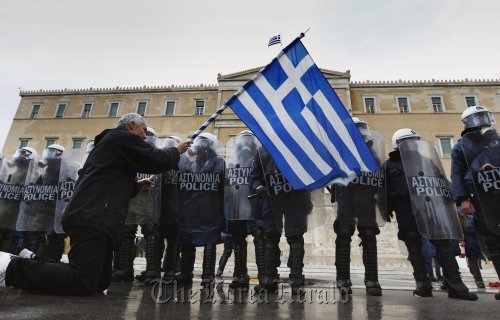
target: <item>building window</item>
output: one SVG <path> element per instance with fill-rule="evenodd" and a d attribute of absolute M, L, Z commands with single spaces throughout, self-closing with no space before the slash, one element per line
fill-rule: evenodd
<path fill-rule="evenodd" d="M 135 112 L 142 116 L 145 116 L 147 106 L 147 102 L 138 102 L 137 108 L 137 112 Z"/>
<path fill-rule="evenodd" d="M 28 138 L 22 138 L 20 139 L 19 140 L 19 148 L 27 147 L 29 143 L 30 139 Z"/>
<path fill-rule="evenodd" d="M 90 117 L 93 104 L 91 103 L 85 103 L 83 107 L 82 114 L 82 116 L 83 118 Z"/>
<path fill-rule="evenodd" d="M 81 149 L 81 148 L 83 144 L 83 140 L 85 139 L 81 138 L 74 138 L 73 137 L 72 142 L 73 140 L 72 149 Z"/>
<path fill-rule="evenodd" d="M 431 101 L 433 109 L 433 112 L 444 112 L 444 109 L 442 101 L 442 97 L 438 96 L 434 96 L 436 97 L 431 97 Z"/>
<path fill-rule="evenodd" d="M 170 116 L 174 115 L 176 102 L 174 101 L 167 101 L 165 107 L 165 116 Z"/>
<path fill-rule="evenodd" d="M 375 97 L 365 97 L 364 100 L 365 112 L 368 113 L 375 113 Z"/>
<path fill-rule="evenodd" d="M 452 145 L 452 138 L 450 137 L 441 137 L 440 136 L 439 141 L 441 152 L 442 157 L 448 158 L 451 157 Z"/>
<path fill-rule="evenodd" d="M 57 139 L 58 138 L 46 138 L 45 141 L 46 139 L 45 148 L 46 148 L 51 145 L 56 143 Z"/>
<path fill-rule="evenodd" d="M 32 110 L 30 114 L 30 118 L 33 119 L 37 118 L 41 108 L 41 105 L 39 104 L 36 104 L 32 105 Z"/>
<path fill-rule="evenodd" d="M 195 115 L 203 115 L 205 110 L 205 100 L 195 100 Z"/>
<path fill-rule="evenodd" d="M 62 118 L 63 116 L 67 105 L 64 103 L 60 103 L 62 104 L 58 104 L 55 116 L 55 118 Z"/>
<path fill-rule="evenodd" d="M 119 102 L 111 102 L 109 105 L 108 117 L 117 117 L 119 106 Z"/>
<path fill-rule="evenodd" d="M 397 97 L 398 108 L 400 113 L 406 113 L 410 112 L 409 102 L 408 97 Z"/>
<path fill-rule="evenodd" d="M 465 99 L 467 107 L 475 106 L 479 105 L 477 103 L 477 100 L 475 96 L 466 96 Z"/>

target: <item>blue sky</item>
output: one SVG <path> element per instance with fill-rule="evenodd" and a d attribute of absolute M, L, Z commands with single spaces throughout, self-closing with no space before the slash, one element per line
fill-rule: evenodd
<path fill-rule="evenodd" d="M 75 1 L 53 0 L 34 0 L 12 1 L 0 0 L 0 92 L 2 112 L 0 119 L 0 147 L 3 145 L 19 101 L 19 89 L 51 89 L 209 83 L 216 84 L 217 73 L 226 74 L 265 65 L 278 53 L 279 45 L 268 48 L 267 41 L 272 35 L 281 34 L 284 45 L 310 27 L 303 42 L 319 67 L 340 71 L 351 70 L 352 80 L 416 80 L 433 79 L 500 78 L 499 40 L 500 22 L 500 2 L 495 0 L 407 0 L 341 0 L 300 1 L 294 0 L 255 0 L 251 1 L 223 0 L 204 1 L 200 0 L 166 1 L 99 0 Z"/>

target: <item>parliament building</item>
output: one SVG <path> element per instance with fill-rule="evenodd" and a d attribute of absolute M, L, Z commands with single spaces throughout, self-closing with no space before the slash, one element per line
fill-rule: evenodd
<path fill-rule="evenodd" d="M 33 147 L 41 154 L 46 146 L 57 142 L 68 149 L 84 149 L 87 143 L 105 128 L 115 127 L 118 119 L 125 113 L 135 112 L 144 116 L 160 137 L 175 135 L 185 139 L 193 132 L 243 85 L 261 69 L 256 68 L 225 75 L 218 74 L 216 85 L 126 87 L 20 91 L 21 99 L 3 149 L 4 156 L 9 157 L 17 149 L 24 146 Z M 370 128 L 385 134 L 387 152 L 392 150 L 391 141 L 392 133 L 401 128 L 412 128 L 419 132 L 423 139 L 434 143 L 448 175 L 450 170 L 450 151 L 459 138 L 463 127 L 460 120 L 461 114 L 469 105 L 485 105 L 500 122 L 500 79 L 487 80 L 483 79 L 404 81 L 376 81 L 352 82 L 350 71 L 342 72 L 320 69 L 334 89 L 347 110 L 354 116 L 360 117 L 369 123 Z M 335 234 L 331 228 L 334 217 L 330 210 L 325 225 L 306 234 L 306 265 L 310 261 L 316 264 L 333 264 Z M 407 266 L 405 249 L 400 250 L 396 236 L 397 226 L 392 221 L 384 226 L 378 240 L 379 265 L 397 268 Z M 233 135 L 246 128 L 242 121 L 228 108 L 205 130 L 215 134 L 224 144 Z M 361 256 L 357 238 L 353 241 L 353 265 L 361 264 Z M 287 245 L 282 247 L 286 256 Z"/>

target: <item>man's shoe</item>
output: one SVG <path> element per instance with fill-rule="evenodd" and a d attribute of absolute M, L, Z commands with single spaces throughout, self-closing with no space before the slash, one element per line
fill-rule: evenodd
<path fill-rule="evenodd" d="M 0 287 L 5 287 L 5 280 L 7 268 L 13 258 L 17 257 L 17 256 L 4 252 L 0 252 Z"/>
<path fill-rule="evenodd" d="M 18 254 L 18 257 L 28 259 L 34 259 L 36 256 L 37 255 L 33 252 L 25 248 Z"/>
<path fill-rule="evenodd" d="M 337 279 L 337 287 L 341 292 L 342 293 L 352 294 L 352 290 L 351 288 L 352 284 L 350 280 L 351 279 Z"/>

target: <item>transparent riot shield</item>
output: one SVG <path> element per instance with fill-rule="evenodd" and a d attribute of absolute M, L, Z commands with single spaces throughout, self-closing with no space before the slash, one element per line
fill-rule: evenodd
<path fill-rule="evenodd" d="M 472 178 L 473 182 L 480 208 L 477 212 L 483 216 L 489 230 L 500 235 L 500 139 L 497 131 L 494 133 L 490 132 L 490 136 L 483 136 L 481 131 L 468 133 L 472 137 L 462 137 L 465 138 L 472 138 L 472 141 L 476 141 L 479 146 L 478 152 L 473 156 L 465 156 Z"/>
<path fill-rule="evenodd" d="M 144 179 L 150 179 L 154 182 L 150 187 L 140 188 L 137 195 L 130 200 L 129 209 L 125 222 L 125 224 L 154 224 L 158 223 L 159 218 L 158 214 L 159 212 L 161 192 L 161 175 L 154 175 L 142 173 L 137 173 L 137 180 Z"/>
<path fill-rule="evenodd" d="M 191 227 L 197 230 L 205 228 L 217 228 L 222 226 L 224 215 L 223 200 L 224 202 L 224 179 L 225 163 L 221 153 L 220 142 L 214 141 L 207 142 L 207 141 L 198 142 L 198 137 L 194 142 L 192 147 L 187 151 L 189 159 L 179 162 L 178 189 L 179 190 L 177 223 L 181 227 Z"/>
<path fill-rule="evenodd" d="M 29 167 L 23 195 L 20 207 L 19 215 L 16 226 L 16 230 L 21 231 L 49 231 L 53 229 L 58 191 L 59 177 L 62 159 L 60 158 L 43 158 L 39 161 L 32 161 Z"/>
<path fill-rule="evenodd" d="M 433 144 L 426 141 L 409 139 L 402 141 L 399 147 L 406 178 L 410 194 L 412 206 L 412 212 L 415 217 L 418 229 L 421 235 L 426 238 L 431 240 L 436 239 L 463 239 L 463 234 L 455 208 L 450 188 L 449 182 L 446 177 L 440 160 Z"/>
<path fill-rule="evenodd" d="M 65 207 L 72 197 L 78 177 L 78 172 L 82 166 L 84 154 L 82 150 L 75 149 L 64 152 L 59 176 L 58 191 L 54 224 L 54 231 L 61 234 L 65 232 L 62 227 L 62 217 Z"/>
<path fill-rule="evenodd" d="M 372 172 L 363 172 L 346 186 L 338 185 L 332 186 L 332 190 L 335 194 L 335 200 L 337 203 L 336 220 L 343 224 L 354 225 L 358 225 L 372 227 L 383 226 L 387 220 L 386 186 L 385 175 L 382 164 L 385 158 L 385 139 L 382 133 L 370 130 L 371 135 L 366 137 L 368 146 L 379 163 L 379 170 Z"/>
<path fill-rule="evenodd" d="M 250 199 L 247 197 L 254 193 L 250 185 L 250 174 L 254 157 L 260 144 L 254 135 L 249 134 L 247 135 L 239 135 L 229 140 L 226 149 L 226 161 L 227 165 L 225 173 L 224 206 L 224 212 L 227 220 L 257 220 L 261 218 L 262 207 L 260 199 L 254 197 Z"/>
<path fill-rule="evenodd" d="M 178 169 L 171 169 L 162 173 L 161 178 L 162 178 L 161 183 L 162 183 L 161 190 L 160 224 L 170 224 L 175 223 L 179 208 L 178 205 L 179 192 L 178 187 Z M 158 140 L 157 144 L 164 150 L 174 147 L 180 142 L 180 138 L 175 136 L 171 136 Z M 188 157 L 184 154 L 180 156 L 180 163 L 188 161 Z M 182 166 L 179 163 L 178 166 Z"/>
<path fill-rule="evenodd" d="M 0 168 L 0 230 L 9 230 L 15 227 L 18 217 L 22 196 L 24 192 L 24 186 L 30 165 L 34 160 L 24 159 L 17 157 L 13 157 L 9 159 L 4 159 Z"/>
<path fill-rule="evenodd" d="M 326 203 L 323 189 L 313 190 L 295 190 L 278 169 L 269 154 L 264 148 L 259 148 L 258 153 L 266 186 L 270 195 L 270 203 L 274 216 L 277 230 L 284 230 L 286 235 L 303 233 L 320 226 L 326 221 Z"/>

